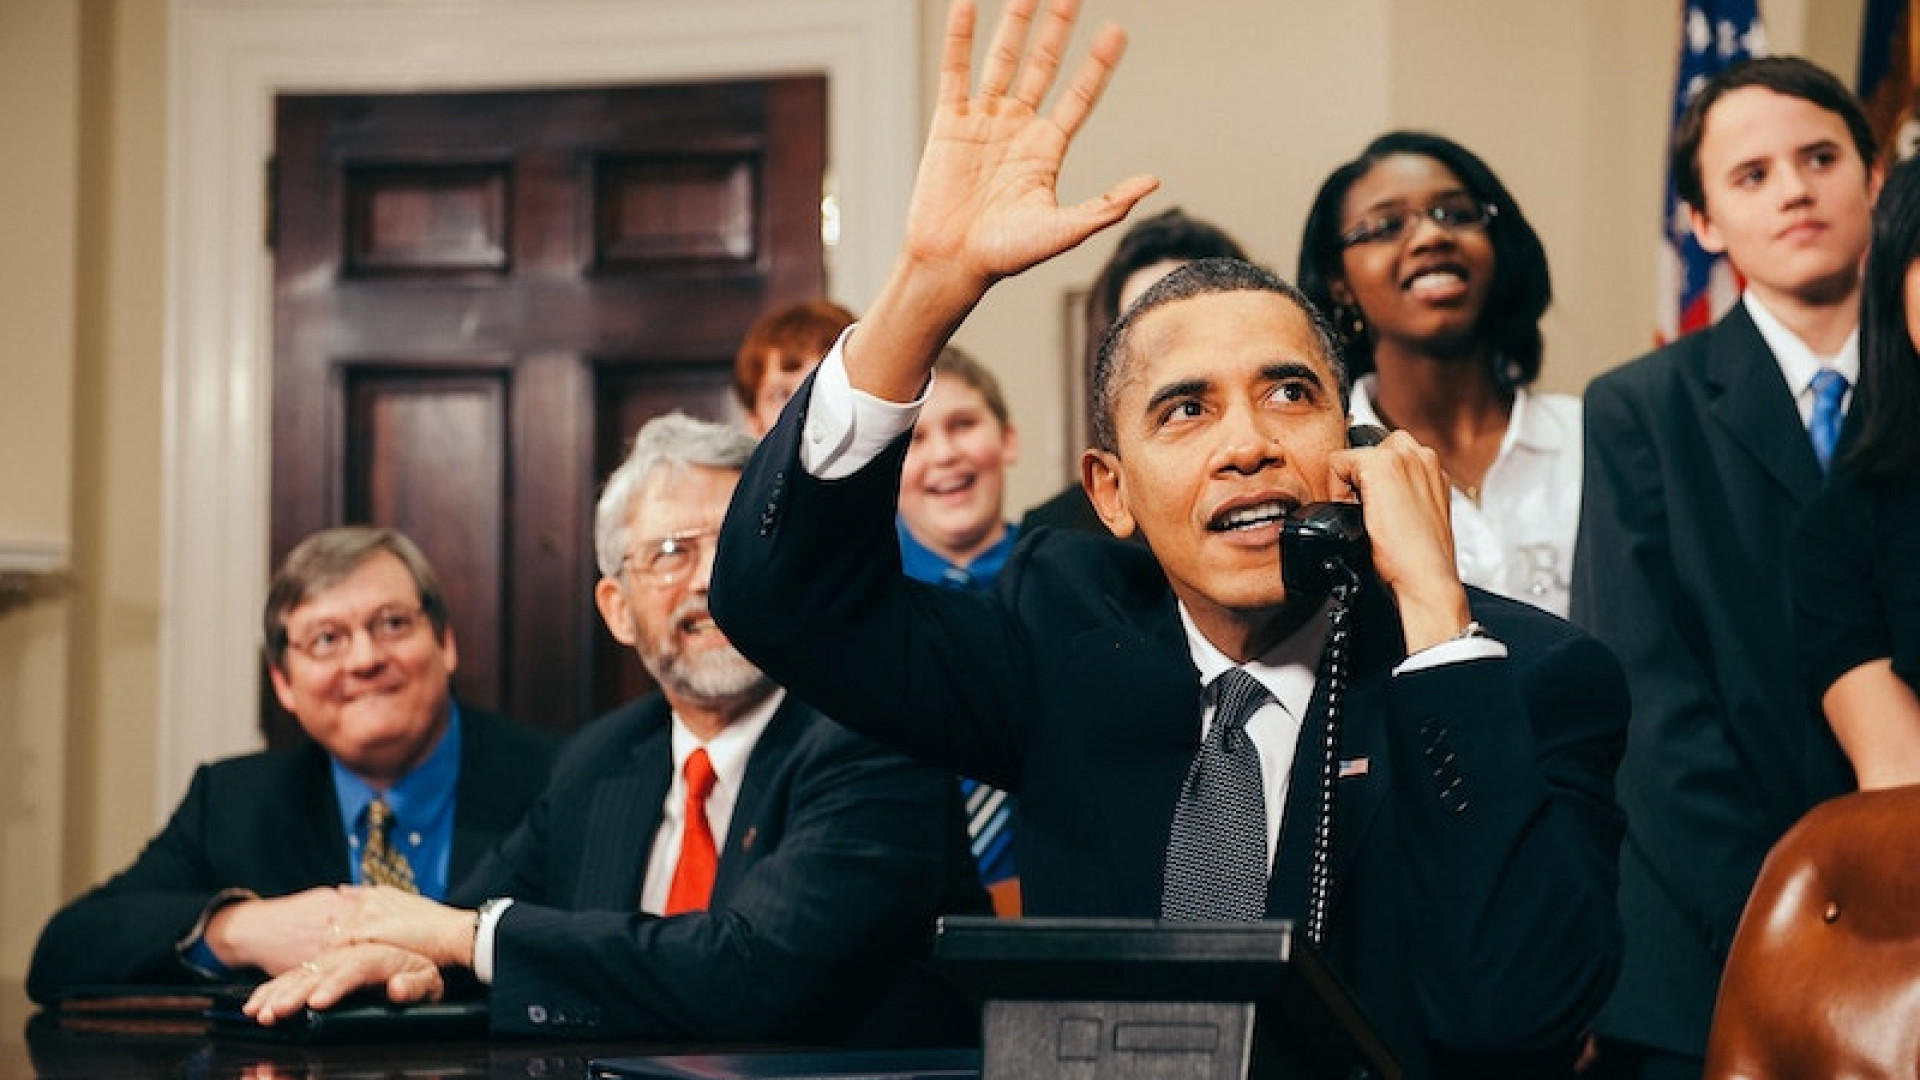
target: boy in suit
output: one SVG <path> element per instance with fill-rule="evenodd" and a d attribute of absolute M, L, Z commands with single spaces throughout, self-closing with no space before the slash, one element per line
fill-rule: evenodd
<path fill-rule="evenodd" d="M 444 906 L 385 888 L 356 895 L 357 907 L 340 919 L 339 946 L 258 990 L 245 1009 L 268 1024 L 307 1004 L 325 1008 L 355 988 L 384 986 L 396 1001 L 440 996 L 450 969 L 487 985 L 494 1032 L 654 1039 L 852 1043 L 962 1042 L 977 1038 L 976 1018 L 917 968 L 935 915 L 987 908 L 972 866 L 953 780 L 846 731 L 780 688 L 735 650 L 709 617 L 706 602 L 715 535 L 754 440 L 737 430 L 671 413 L 643 426 L 626 461 L 610 477 L 596 511 L 597 603 L 610 633 L 636 651 L 661 689 L 579 730 L 556 765 L 552 781 L 523 822 Z"/>
<path fill-rule="evenodd" d="M 1726 255 L 1747 282 L 1743 299 L 1711 329 L 1689 336 L 1596 380 L 1586 393 L 1585 488 L 1571 602 L 1571 617 L 1617 651 L 1630 677 L 1634 728 L 1618 783 L 1628 818 L 1620 901 L 1627 937 L 1624 973 L 1598 1025 L 1606 1071 L 1650 1080 L 1700 1076 L 1719 975 L 1750 887 L 1770 846 L 1808 807 L 1846 787 L 1845 765 L 1795 675 L 1786 556 L 1792 516 L 1820 488 L 1829 442 L 1808 431 L 1836 432 L 1858 364 L 1857 315 L 1861 265 L 1880 179 L 1871 129 L 1852 94 L 1831 75 L 1798 58 L 1768 58 L 1729 68 L 1704 84 L 1676 128 L 1672 170 L 1702 247 Z"/>
<path fill-rule="evenodd" d="M 279 974 L 308 959 L 326 943 L 319 933 L 346 905 L 337 885 L 401 878 L 424 895 L 439 897 L 509 830 L 538 792 L 554 751 L 551 738 L 452 700 L 449 682 L 459 659 L 444 594 L 432 568 L 412 541 L 392 529 L 352 526 L 317 532 L 290 552 L 271 583 L 264 613 L 265 652 L 272 686 L 312 743 L 201 766 L 179 808 L 132 866 L 55 914 L 38 942 L 27 982 L 31 996 L 43 1003 L 71 986 L 110 983 L 167 984 Z"/>
<path fill-rule="evenodd" d="M 905 245 L 868 316 L 843 336 L 754 455 L 720 538 L 711 611 L 743 651 L 853 728 L 1018 795 L 1023 906 L 1027 914 L 1192 919 L 1305 918 L 1326 905 L 1321 949 L 1414 1078 L 1563 1075 L 1617 968 L 1614 860 L 1620 821 L 1609 790 L 1627 715 L 1623 680 L 1609 653 L 1563 621 L 1460 585 L 1452 557 L 1446 485 L 1432 454 L 1399 432 L 1372 449 L 1348 449 L 1344 379 L 1329 328 L 1296 289 L 1244 261 L 1203 259 L 1166 275 L 1121 316 L 1102 351 L 1094 385 L 1096 447 L 1083 457 L 1083 482 L 1109 531 L 1146 536 L 1145 548 L 1058 529 L 1023 537 L 992 592 L 944 590 L 903 576 L 893 526 L 899 472 L 939 348 L 991 286 L 1119 221 L 1155 184 L 1135 177 L 1078 206 L 1059 206 L 1054 189 L 1067 145 L 1093 108 L 1124 41 L 1108 26 L 1051 110 L 1040 109 L 1066 50 L 1076 4 L 1013 0 L 971 88 L 973 6 L 962 0 L 950 12 L 937 110 L 910 209 Z M 1353 602 L 1351 671 L 1335 758 L 1328 754 L 1328 686 L 1315 669 L 1329 635 L 1325 599 L 1287 590 L 1277 549 L 1280 520 L 1303 504 L 1359 494 L 1374 554 Z M 1323 779 L 1339 791 L 1324 871 L 1312 869 Z"/>

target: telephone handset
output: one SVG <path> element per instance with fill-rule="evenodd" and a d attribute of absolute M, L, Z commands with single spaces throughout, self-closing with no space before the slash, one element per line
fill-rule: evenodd
<path fill-rule="evenodd" d="M 1291 603 L 1296 597 L 1330 596 L 1328 636 L 1316 678 L 1326 704 L 1317 751 L 1318 810 L 1312 824 L 1306 924 L 1307 939 L 1317 945 L 1325 940 L 1330 908 L 1333 838 L 1337 810 L 1343 706 L 1347 684 L 1353 604 L 1363 575 L 1369 571 L 1371 560 L 1362 509 L 1359 503 L 1332 501 L 1303 505 L 1281 522 L 1279 549 L 1287 600 Z M 1374 446 L 1387 437 L 1387 431 L 1372 425 L 1356 425 L 1349 429 L 1349 446 Z"/>
<path fill-rule="evenodd" d="M 1331 501 L 1303 505 L 1282 520 L 1279 544 L 1282 574 L 1287 596 L 1327 596 L 1339 585 L 1356 583 L 1370 564 L 1370 551 L 1361 504 L 1353 502 Z M 1349 429 L 1349 446 L 1362 447 L 1377 445 L 1387 437 L 1386 429 L 1361 423 Z"/>

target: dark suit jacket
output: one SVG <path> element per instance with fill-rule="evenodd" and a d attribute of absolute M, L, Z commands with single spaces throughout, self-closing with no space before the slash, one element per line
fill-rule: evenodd
<path fill-rule="evenodd" d="M 495 1031 L 694 1040 L 891 1043 L 977 1039 L 977 1016 L 953 994 L 940 995 L 913 961 L 924 958 L 934 917 L 943 912 L 984 913 L 989 909 L 967 849 L 963 813 L 952 779 L 855 736 L 789 695 L 754 746 L 721 856 L 708 912 L 661 918 L 638 911 L 645 868 L 671 781 L 671 724 L 668 703 L 657 693 L 607 715 L 577 733 L 555 768 L 552 781 L 520 827 L 454 892 L 456 904 L 509 895 L 516 901 L 496 925 L 491 1015 Z"/>
<path fill-rule="evenodd" d="M 763 444 L 736 494 L 719 546 L 711 609 L 741 649 L 847 723 L 931 761 L 1018 792 L 1025 910 L 1036 915 L 1158 917 L 1164 857 L 1179 786 L 1199 742 L 1201 689 L 1164 575 L 1146 549 L 1044 528 L 1023 539 L 994 593 L 951 592 L 901 578 L 889 524 L 906 438 L 853 478 L 825 483 L 804 473 L 796 454 L 803 407 L 793 407 Z M 1520 605 L 1474 592 L 1474 610 L 1513 655 L 1387 679 L 1402 650 L 1396 616 L 1380 594 L 1361 604 L 1342 758 L 1366 760 L 1367 772 L 1341 782 L 1328 960 L 1346 979 L 1414 1077 L 1565 1073 L 1573 1046 L 1611 985 L 1618 954 L 1614 864 L 1621 823 L 1610 789 L 1628 712 L 1621 675 L 1608 652 L 1569 625 Z M 1311 813 L 1288 814 L 1268 912 L 1300 917 L 1305 877 L 1289 869 Z"/>
<path fill-rule="evenodd" d="M 1750 888 L 1769 847 L 1811 804 L 1848 786 L 1844 760 L 1797 683 L 1786 553 L 1795 512 L 1821 487 L 1822 475 L 1784 379 L 1743 304 L 1716 324 L 1599 379 L 1587 390 L 1584 498 L 1572 593 L 1572 616 L 1615 650 L 1628 673 L 1634 706 L 1633 733 L 1618 782 L 1628 821 L 1620 900 L 1628 943 L 1621 980 L 1601 1020 L 1602 1033 L 1679 1053 L 1703 1057 L 1719 976 Z"/>
<path fill-rule="evenodd" d="M 181 962 L 174 946 L 192 930 L 207 905 L 220 890 L 243 887 L 267 898 L 352 880 L 347 844 L 326 752 L 309 742 L 295 748 L 251 754 L 199 767 L 179 808 L 130 867 L 60 910 L 43 930 L 28 972 L 29 996 L 42 1003 L 68 986 L 109 983 L 178 984 L 199 981 L 201 976 Z M 461 706 L 463 740 L 448 881 L 458 881 L 517 822 L 544 782 L 555 744 L 551 737 L 465 704 Z"/>

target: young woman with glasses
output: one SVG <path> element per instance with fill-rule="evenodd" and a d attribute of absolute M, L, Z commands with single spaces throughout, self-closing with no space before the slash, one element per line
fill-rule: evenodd
<path fill-rule="evenodd" d="M 1301 247 L 1298 283 L 1339 328 L 1352 385 L 1352 420 L 1403 429 L 1436 451 L 1453 487 L 1452 518 L 1458 567 L 1463 581 L 1566 616 L 1570 567 L 1580 502 L 1582 415 L 1577 398 L 1528 390 L 1540 371 L 1543 343 L 1538 323 L 1552 295 L 1543 245 L 1503 184 L 1479 158 L 1450 139 L 1425 133 L 1393 132 L 1379 137 L 1325 180 L 1309 213 Z"/>

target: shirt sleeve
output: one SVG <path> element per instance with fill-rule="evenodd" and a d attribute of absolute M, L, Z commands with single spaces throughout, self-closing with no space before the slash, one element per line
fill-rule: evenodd
<path fill-rule="evenodd" d="M 1486 636 L 1469 636 L 1455 638 L 1435 644 L 1409 656 L 1393 669 L 1393 675 L 1407 674 L 1448 665 L 1480 660 L 1505 659 L 1510 653 L 1504 643 Z"/>
<path fill-rule="evenodd" d="M 916 400 L 905 404 L 886 401 L 852 387 L 845 365 L 844 348 L 858 323 L 844 331 L 822 362 L 813 379 L 800 446 L 800 461 L 808 474 L 824 480 L 844 479 L 872 462 L 896 437 L 912 428 L 932 386 L 932 378 Z"/>
<path fill-rule="evenodd" d="M 513 903 L 512 898 L 500 898 L 484 904 L 479 908 L 475 932 L 472 969 L 476 979 L 485 986 L 493 983 L 496 929 L 501 918 Z"/>

